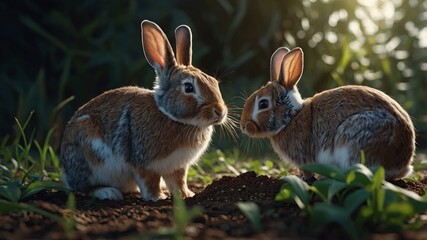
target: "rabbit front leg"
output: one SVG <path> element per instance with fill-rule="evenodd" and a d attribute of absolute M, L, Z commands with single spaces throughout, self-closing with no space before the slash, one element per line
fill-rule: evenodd
<path fill-rule="evenodd" d="M 167 196 L 161 191 L 160 184 L 160 178 L 161 178 L 160 174 L 147 170 L 139 170 L 136 174 L 135 178 L 138 186 L 140 190 L 140 192 L 142 199 L 147 200 L 157 201 L 158 200 L 167 198 Z"/>
<path fill-rule="evenodd" d="M 165 175 L 163 175 L 163 178 L 170 193 L 174 195 L 175 191 L 179 191 L 179 192 L 183 198 L 187 198 L 196 195 L 188 188 L 187 183 L 188 166 L 186 166 L 186 167 L 178 169 L 169 174 Z"/>

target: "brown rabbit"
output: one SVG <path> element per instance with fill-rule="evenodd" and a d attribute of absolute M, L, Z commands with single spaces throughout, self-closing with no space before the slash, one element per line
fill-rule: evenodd
<path fill-rule="evenodd" d="M 142 45 L 147 60 L 156 72 L 157 76 L 153 90 L 136 87 L 124 87 L 108 91 L 91 100 L 76 111 L 66 127 L 63 138 L 60 157 L 63 170 L 63 180 L 66 186 L 74 190 L 91 194 L 100 199 L 123 199 L 122 192 L 136 191 L 138 187 L 144 200 L 157 200 L 165 197 L 158 185 L 162 176 L 171 193 L 178 189 L 184 198 L 195 194 L 187 188 L 187 172 L 190 165 L 195 163 L 208 146 L 213 130 L 213 125 L 222 124 L 227 118 L 227 108 L 222 98 L 217 80 L 191 65 L 192 36 L 190 28 L 183 25 L 178 27 L 175 32 L 176 38 L 177 58 L 175 59 L 171 46 L 164 33 L 155 23 L 146 20 L 141 23 Z"/>
<path fill-rule="evenodd" d="M 365 152 L 367 167 L 384 166 L 386 173 L 386 178 L 390 180 L 399 179 L 408 175 L 412 172 L 412 161 L 415 149 L 415 136 L 414 129 L 410 116 L 397 102 L 379 90 L 363 86 L 344 86 L 322 92 L 303 100 L 297 89 L 297 84 L 303 72 L 303 50 L 297 47 L 291 51 L 284 47 L 276 50 L 271 59 L 271 80 L 264 86 L 252 94 L 247 100 L 244 106 L 241 118 L 241 130 L 252 138 L 269 138 L 275 151 L 283 159 L 289 160 L 298 165 L 317 162 L 322 163 L 329 163 L 344 168 L 361 161 L 361 149 Z M 309 173 L 304 173 L 306 177 L 310 177 Z"/>

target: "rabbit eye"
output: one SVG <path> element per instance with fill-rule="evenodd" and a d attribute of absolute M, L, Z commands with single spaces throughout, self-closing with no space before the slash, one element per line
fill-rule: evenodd
<path fill-rule="evenodd" d="M 261 111 L 261 109 L 265 109 L 269 107 L 269 103 L 267 99 L 261 99 L 258 103 L 258 107 Z"/>
<path fill-rule="evenodd" d="M 194 88 L 193 84 L 187 82 L 187 83 L 184 84 L 184 89 L 185 93 L 192 93 L 194 92 Z"/>

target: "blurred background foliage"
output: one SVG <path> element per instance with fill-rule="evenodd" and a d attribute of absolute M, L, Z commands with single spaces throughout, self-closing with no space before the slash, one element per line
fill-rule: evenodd
<path fill-rule="evenodd" d="M 0 4 L 1 31 L 0 100 L 0 137 L 15 133 L 14 116 L 23 121 L 31 110 L 35 110 L 32 124 L 37 128 L 37 138 L 43 138 L 53 125 L 56 131 L 51 143 L 58 148 L 64 125 L 79 106 L 106 90 L 127 85 L 135 85 L 152 88 L 155 73 L 145 59 L 141 47 L 140 22 L 145 19 L 152 20 L 162 27 L 173 45 L 175 41 L 173 34 L 175 28 L 181 24 L 188 24 L 193 30 L 193 64 L 207 73 L 220 79 L 224 99 L 239 112 L 243 104 L 243 99 L 269 80 L 269 59 L 274 50 L 281 46 L 292 48 L 297 46 L 302 47 L 305 53 L 305 72 L 299 86 L 302 97 L 308 97 L 323 90 L 342 85 L 355 84 L 371 86 L 382 90 L 391 95 L 410 112 L 418 131 L 427 130 L 427 1 L 417 0 L 267 0 L 209 0 L 103 1 L 90 0 L 72 1 L 37 0 L 2 0 Z M 247 139 L 236 144 L 226 137 L 217 135 L 213 146 L 225 149 L 242 146 L 252 151 L 252 147 L 246 143 Z"/>

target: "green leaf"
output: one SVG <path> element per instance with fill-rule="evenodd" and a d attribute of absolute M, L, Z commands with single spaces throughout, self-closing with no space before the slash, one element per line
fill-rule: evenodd
<path fill-rule="evenodd" d="M 11 171 L 5 166 L 4 165 L 0 165 L 0 175 L 1 179 L 7 179 L 11 177 Z"/>
<path fill-rule="evenodd" d="M 35 194 L 43 190 L 53 189 L 60 190 L 68 192 L 69 190 L 67 189 L 61 184 L 57 182 L 47 181 L 36 181 L 31 183 L 22 190 L 22 195 L 20 200 L 24 200 L 24 199 L 34 195 Z"/>
<path fill-rule="evenodd" d="M 62 223 L 63 219 L 62 217 L 49 212 L 39 208 L 23 203 L 8 202 L 0 199 L 0 212 L 1 214 L 5 214 L 16 211 L 24 211 L 33 212 L 49 218 L 59 223 Z"/>
<path fill-rule="evenodd" d="M 348 189 L 352 187 L 348 185 L 347 184 L 342 182 L 334 181 L 330 186 L 329 190 L 328 188 L 328 192 L 327 196 L 329 200 L 333 200 L 331 199 L 339 194 L 338 193 L 347 188 Z"/>
<path fill-rule="evenodd" d="M 266 160 L 264 163 L 267 168 L 268 169 L 272 169 L 274 167 L 274 163 L 270 160 Z"/>
<path fill-rule="evenodd" d="M 367 200 L 371 195 L 372 194 L 365 189 L 360 189 L 351 193 L 345 198 L 343 206 L 350 214 L 352 213 L 363 204 L 366 203 Z"/>
<path fill-rule="evenodd" d="M 309 190 L 310 190 L 314 193 L 319 197 L 323 200 L 322 201 L 330 203 L 328 202 L 330 202 L 328 198 L 327 197 L 327 193 L 330 186 L 330 184 L 326 182 L 319 181 L 315 181 L 312 186 L 309 186 Z"/>
<path fill-rule="evenodd" d="M 183 235 L 186 227 L 194 217 L 201 214 L 203 210 L 202 209 L 202 208 L 198 206 L 194 207 L 189 210 L 187 209 L 184 201 L 180 196 L 179 190 L 175 190 L 173 196 L 174 194 L 173 205 L 173 210 L 174 218 L 176 226 L 176 231 L 181 235 Z"/>
<path fill-rule="evenodd" d="M 366 159 L 364 150 L 360 150 L 361 158 L 361 163 L 362 165 L 366 165 Z"/>
<path fill-rule="evenodd" d="M 310 163 L 312 164 L 307 164 L 302 166 L 301 169 L 310 172 L 323 176 L 335 179 L 341 181 L 345 181 L 345 175 L 343 171 L 343 170 L 336 166 L 331 164 L 315 163 Z"/>
<path fill-rule="evenodd" d="M 261 221 L 261 217 L 260 210 L 257 204 L 256 204 L 252 202 L 239 202 L 238 201 L 237 206 L 249 220 L 256 231 L 257 232 L 261 232 L 262 228 Z"/>
<path fill-rule="evenodd" d="M 287 190 L 292 192 L 293 194 L 292 195 L 293 199 L 298 206 L 303 209 L 307 206 L 309 205 L 310 198 L 309 191 L 309 185 L 305 182 L 296 176 L 292 175 L 288 176 L 281 178 L 287 182 L 282 186 L 282 190 L 284 188 L 285 192 L 282 194 L 287 195 L 288 195 Z"/>
<path fill-rule="evenodd" d="M 355 184 L 361 186 L 365 186 L 371 183 L 373 175 L 371 170 L 364 165 L 362 164 L 355 164 L 346 170 L 346 182 L 349 183 Z"/>
<path fill-rule="evenodd" d="M 379 167 L 376 171 L 373 176 L 373 186 L 372 184 L 373 189 L 380 189 L 383 183 L 385 176 L 385 171 L 383 167 Z"/>
<path fill-rule="evenodd" d="M 286 186 L 282 187 L 282 188 L 276 196 L 275 199 L 277 201 L 286 201 L 293 200 L 295 195 L 291 189 L 292 187 L 291 185 L 287 184 Z"/>
<path fill-rule="evenodd" d="M 0 197 L 12 202 L 17 202 L 20 200 L 21 192 L 20 187 L 12 184 L 6 184 L 4 185 L 0 185 Z"/>
<path fill-rule="evenodd" d="M 426 211 L 427 211 L 427 200 L 423 198 L 417 194 L 413 192 L 396 186 L 388 182 L 384 182 L 383 187 L 386 191 L 390 191 L 395 193 L 399 195 L 402 200 L 405 201 L 410 202 L 412 206 L 413 206 L 417 213 L 422 213 Z"/>
<path fill-rule="evenodd" d="M 311 217 L 311 223 L 316 227 L 323 227 L 331 223 L 335 223 L 339 225 L 351 239 L 359 239 L 359 231 L 357 227 L 352 220 L 349 212 L 342 208 L 338 206 L 324 203 L 319 203 L 313 206 L 313 211 Z"/>
<path fill-rule="evenodd" d="M 391 226 L 389 227 L 394 227 L 402 225 L 406 223 L 409 219 L 413 217 L 415 213 L 414 208 L 409 202 L 391 202 L 384 210 L 387 215 L 386 222 L 387 220 L 387 225 Z"/>

